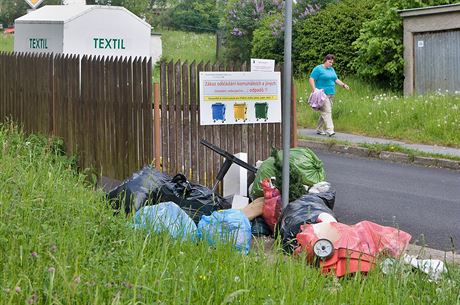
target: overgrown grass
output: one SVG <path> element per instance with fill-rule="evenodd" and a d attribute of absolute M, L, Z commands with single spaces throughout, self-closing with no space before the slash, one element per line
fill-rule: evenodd
<path fill-rule="evenodd" d="M 191 63 L 194 61 L 197 63 L 201 62 L 215 62 L 216 56 L 216 39 L 215 35 L 207 33 L 197 33 L 166 30 L 160 30 L 162 42 L 162 57 L 161 59 L 167 62 L 181 60 L 179 61 Z M 153 77 L 154 81 L 159 81 L 160 77 L 159 65 L 155 66 Z"/>
<path fill-rule="evenodd" d="M 13 50 L 14 36 L 10 34 L 6 34 L 0 33 L 0 53 L 1 51 L 12 52 Z"/>
<path fill-rule="evenodd" d="M 163 30 L 159 32 L 162 34 L 163 54 L 162 58 L 167 61 L 180 59 L 183 63 L 186 59 L 189 63 L 193 61 L 200 62 L 215 61 L 216 51 L 216 39 L 214 34 L 198 33 L 175 31 Z"/>
<path fill-rule="evenodd" d="M 460 95 L 444 92 L 439 92 L 423 96 L 403 97 L 397 94 L 363 82 L 353 78 L 344 79 L 351 87 L 350 92 L 337 87 L 337 94 L 334 101 L 333 112 L 334 125 L 337 131 L 380 137 L 403 140 L 407 142 L 432 144 L 456 147 L 460 147 Z M 307 97 L 310 89 L 306 90 L 307 80 L 299 80 L 295 82 L 299 93 L 298 114 L 298 126 L 314 128 L 320 113 L 311 110 L 307 102 Z"/>
<path fill-rule="evenodd" d="M 449 265 L 449 273 L 438 283 L 428 281 L 424 274 L 407 270 L 395 270 L 391 275 L 384 275 L 378 268 L 367 276 L 359 275 L 338 280 L 331 276 L 320 275 L 318 271 L 305 265 L 302 259 L 285 256 L 276 251 L 268 256 L 255 246 L 247 257 L 232 251 L 230 245 L 221 245 L 211 248 L 205 243 L 181 242 L 174 241 L 163 235 L 147 235 L 141 231 L 134 231 L 129 224 L 130 219 L 123 216 L 115 216 L 107 207 L 102 194 L 87 183 L 85 177 L 75 171 L 72 161 L 62 155 L 56 142 L 37 136 L 25 136 L 12 125 L 0 126 L 0 228 L 0 304 L 268 304 L 455 304 L 459 302 L 460 274 L 458 267 Z"/>

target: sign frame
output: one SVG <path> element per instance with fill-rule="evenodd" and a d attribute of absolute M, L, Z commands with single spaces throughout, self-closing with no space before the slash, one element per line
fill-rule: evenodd
<path fill-rule="evenodd" d="M 251 72 L 274 72 L 275 64 L 275 60 L 271 59 L 262 59 L 252 58 L 250 59 L 251 63 Z"/>
<path fill-rule="evenodd" d="M 200 125 L 220 125 L 243 124 L 266 123 L 281 123 L 281 72 L 215 72 L 201 71 L 199 75 L 200 99 Z"/>

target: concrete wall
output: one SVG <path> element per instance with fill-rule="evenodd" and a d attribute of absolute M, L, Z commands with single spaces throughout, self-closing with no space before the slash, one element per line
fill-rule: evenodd
<path fill-rule="evenodd" d="M 415 86 L 414 81 L 415 70 L 414 63 L 414 34 L 418 33 L 440 31 L 455 29 L 460 29 L 460 4 L 456 4 L 454 5 L 448 5 L 417 9 L 412 9 L 401 11 L 400 15 L 404 18 L 403 22 L 404 30 L 404 58 L 405 62 L 404 73 L 405 77 L 404 84 L 404 95 L 411 95 L 415 93 L 414 90 Z"/>
<path fill-rule="evenodd" d="M 159 61 L 162 55 L 162 45 L 161 34 L 157 34 L 153 33 L 151 34 L 150 45 L 150 55 L 152 58 L 152 63 L 154 64 Z"/>

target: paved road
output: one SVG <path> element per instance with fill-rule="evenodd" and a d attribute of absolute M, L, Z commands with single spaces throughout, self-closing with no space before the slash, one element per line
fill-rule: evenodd
<path fill-rule="evenodd" d="M 450 237 L 454 237 L 454 243 L 458 253 L 460 246 L 460 173 L 451 170 L 425 167 L 387 162 L 382 160 L 368 159 L 345 155 L 316 151 L 323 162 L 327 173 L 327 180 L 335 186 L 337 192 L 334 211 L 341 222 L 352 224 L 362 220 L 370 220 L 383 225 L 395 225 L 412 234 L 411 244 L 416 240 L 425 240 L 426 246 L 436 249 L 447 251 L 453 249 Z"/>

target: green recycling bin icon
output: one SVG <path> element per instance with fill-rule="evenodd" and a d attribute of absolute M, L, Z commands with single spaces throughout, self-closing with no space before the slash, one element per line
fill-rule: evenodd
<path fill-rule="evenodd" d="M 256 102 L 255 105 L 255 112 L 256 120 L 263 120 L 267 121 L 268 119 L 268 103 L 266 102 Z"/>

